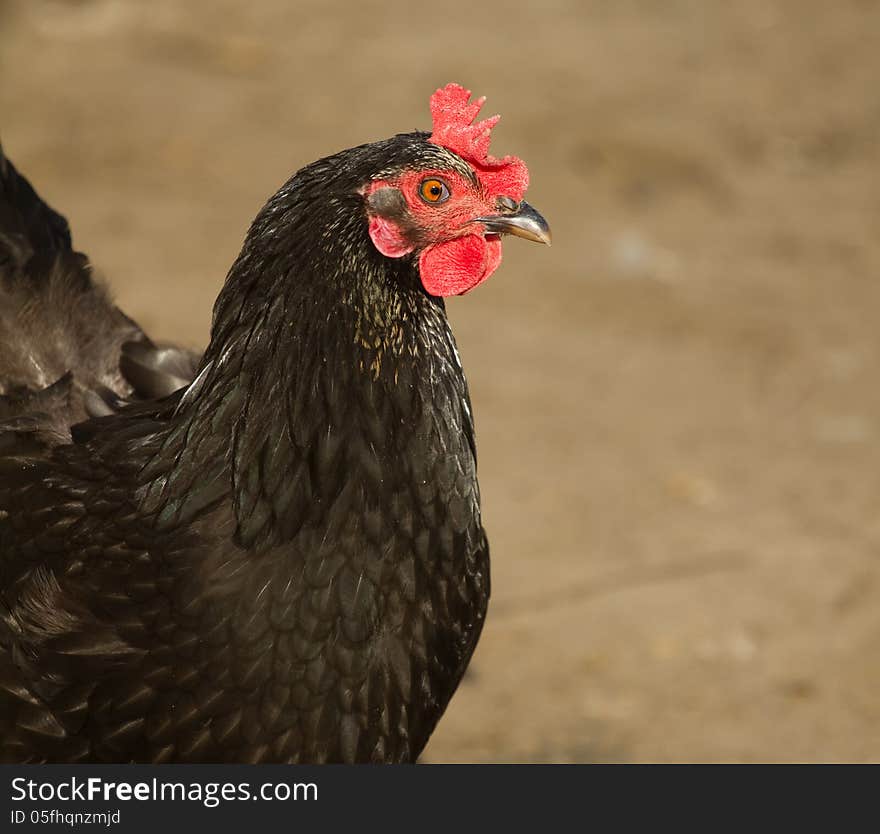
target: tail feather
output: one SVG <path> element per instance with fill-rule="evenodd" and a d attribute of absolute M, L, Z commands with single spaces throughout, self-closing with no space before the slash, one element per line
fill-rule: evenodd
<path fill-rule="evenodd" d="M 165 397 L 192 381 L 201 357 L 185 349 L 154 345 L 137 325 L 113 305 L 103 287 L 94 280 L 87 256 L 73 249 L 68 222 L 41 199 L 26 178 L 19 173 L 0 148 L 0 457 L 10 453 L 10 447 L 20 451 L 26 443 L 45 449 L 71 438 L 70 427 L 88 419 L 113 414 L 133 400 Z"/>
<path fill-rule="evenodd" d="M 67 220 L 43 202 L 26 179 L 20 175 L 12 163 L 5 155 L 0 144 L 0 273 L 7 272 L 14 266 L 25 269 L 32 258 L 71 250 L 71 236 Z"/>
<path fill-rule="evenodd" d="M 118 367 L 123 342 L 146 340 L 139 327 L 112 304 L 103 288 L 94 279 L 87 257 L 73 249 L 67 220 L 46 204 L 0 149 L 0 393 L 9 408 L 12 400 L 22 402 L 22 392 L 39 392 L 69 374 L 71 393 L 61 419 L 69 424 L 85 419 L 84 392 L 102 386 L 125 398 L 134 391 Z M 59 414 L 52 415 L 57 424 Z"/>

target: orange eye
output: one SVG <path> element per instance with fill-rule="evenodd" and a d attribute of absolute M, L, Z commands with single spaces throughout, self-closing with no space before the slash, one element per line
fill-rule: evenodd
<path fill-rule="evenodd" d="M 438 203 L 443 202 L 449 198 L 450 194 L 448 187 L 444 182 L 438 179 L 430 178 L 423 181 L 420 185 L 419 190 L 419 194 L 422 199 L 429 203 Z"/>

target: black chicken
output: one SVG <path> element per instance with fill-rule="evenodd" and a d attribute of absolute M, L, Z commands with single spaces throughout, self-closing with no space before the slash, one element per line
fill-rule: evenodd
<path fill-rule="evenodd" d="M 489 592 L 488 546 L 481 522 L 470 399 L 441 297 L 472 289 L 498 266 L 504 232 L 549 243 L 547 224 L 521 199 L 529 176 L 521 160 L 488 156 L 491 120 L 472 124 L 482 103 L 452 84 L 432 96 L 433 133 L 408 133 L 339 153 L 302 168 L 273 196 L 255 219 L 216 303 L 210 344 L 200 361 L 179 350 L 157 348 L 92 282 L 86 257 L 72 250 L 67 222 L 48 207 L 0 153 L 0 760 L 8 762 L 132 761 L 143 762 L 399 762 L 417 759 L 461 678 L 483 626 Z"/>

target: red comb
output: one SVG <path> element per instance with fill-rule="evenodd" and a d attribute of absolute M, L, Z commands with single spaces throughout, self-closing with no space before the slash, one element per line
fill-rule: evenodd
<path fill-rule="evenodd" d="M 429 141 L 451 150 L 471 164 L 477 171 L 480 181 L 491 193 L 521 200 L 529 181 L 528 171 L 523 161 L 512 155 L 498 159 L 488 154 L 492 130 L 501 117 L 496 115 L 482 121 L 474 123 L 485 101 L 485 96 L 470 102 L 471 92 L 456 84 L 449 84 L 434 93 L 429 101 L 434 128 Z"/>

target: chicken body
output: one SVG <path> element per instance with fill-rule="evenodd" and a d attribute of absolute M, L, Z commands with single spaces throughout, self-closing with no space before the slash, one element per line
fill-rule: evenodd
<path fill-rule="evenodd" d="M 489 595 L 488 546 L 481 522 L 470 397 L 441 299 L 424 292 L 417 255 L 383 256 L 371 236 L 364 188 L 381 176 L 465 165 L 456 155 L 417 132 L 342 152 L 301 170 L 273 196 L 255 220 L 215 306 L 211 340 L 194 381 L 169 396 L 137 402 L 81 423 L 98 389 L 105 398 L 144 396 L 130 357 L 156 351 L 136 326 L 105 300 L 59 222 L 8 163 L 4 163 L 0 239 L 0 286 L 8 298 L 31 298 L 16 315 L 0 316 L 0 345 L 18 345 L 17 357 L 36 353 L 21 348 L 38 319 L 59 344 L 74 337 L 69 326 L 33 310 L 48 299 L 88 311 L 80 339 L 58 381 L 26 371 L 27 361 L 0 363 L 0 580 L 0 761 L 275 762 L 403 762 L 416 760 L 461 679 L 481 631 Z"/>

